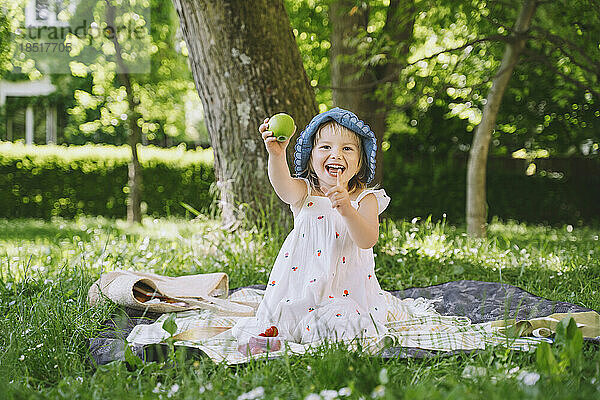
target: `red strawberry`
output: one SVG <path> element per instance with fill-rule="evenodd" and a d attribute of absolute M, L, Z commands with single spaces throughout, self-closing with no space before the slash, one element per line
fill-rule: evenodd
<path fill-rule="evenodd" d="M 278 329 L 274 326 L 272 326 L 271 328 L 273 331 L 273 333 L 272 337 L 274 337 L 278 336 Z"/>

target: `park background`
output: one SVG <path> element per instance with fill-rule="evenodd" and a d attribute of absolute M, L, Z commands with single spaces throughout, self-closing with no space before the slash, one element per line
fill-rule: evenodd
<path fill-rule="evenodd" d="M 320 1 L 304 0 L 219 2 L 147 2 L 149 34 L 142 42 L 149 71 L 129 73 L 118 65 L 114 46 L 106 36 L 94 42 L 93 57 L 69 63 L 68 68 L 51 74 L 55 59 L 21 51 L 18 28 L 27 24 L 27 7 L 32 7 L 40 24 L 60 24 L 65 2 L 9 0 L 3 3 L 0 18 L 0 190 L 2 301 L 6 328 L 2 332 L 4 374 L 13 394 L 40 393 L 56 397 L 81 391 L 85 381 L 104 395 L 119 391 L 106 382 L 127 382 L 138 374 L 140 392 L 178 384 L 177 372 L 147 372 L 158 366 L 146 365 L 131 375 L 117 365 L 95 375 L 87 362 L 85 342 L 112 309 L 94 310 L 85 305 L 85 291 L 103 269 L 132 268 L 176 275 L 217 271 L 229 273 L 233 287 L 265 282 L 272 262 L 292 223 L 289 211 L 273 196 L 266 175 L 266 152 L 256 128 L 265 117 L 284 110 L 294 116 L 300 131 L 313 115 L 337 105 L 352 109 L 373 127 L 379 140 L 377 180 L 393 200 L 383 216 L 381 240 L 375 248 L 382 286 L 394 290 L 461 279 L 500 281 L 518 285 L 540 295 L 599 309 L 597 245 L 600 210 L 600 108 L 600 6 L 595 0 L 567 1 Z M 487 393 L 524 398 L 553 393 L 557 375 L 537 362 L 534 355 L 504 355 L 492 349 L 475 361 L 464 358 L 391 364 L 370 360 L 371 372 L 356 358 L 335 354 L 295 361 L 296 366 L 320 365 L 325 377 L 315 385 L 314 374 L 279 376 L 274 365 L 258 365 L 244 371 L 240 391 L 236 384 L 224 382 L 221 397 L 268 385 L 258 376 L 276 376 L 278 394 L 291 381 L 297 383 L 293 396 L 301 398 L 313 391 L 350 385 L 356 393 L 374 394 L 376 387 L 392 392 L 418 380 L 413 395 L 427 397 L 430 382 L 445 382 L 438 394 L 460 393 L 464 397 Z M 475 134 L 481 125 L 494 81 L 507 74 L 500 66 L 508 51 L 518 50 L 490 131 L 484 206 L 487 238 L 476 239 L 466 234 L 467 168 Z M 588 395 L 598 389 L 590 377 L 599 364 L 592 348 L 585 348 L 587 361 L 570 369 L 563 365 L 565 395 Z M 195 373 L 183 372 L 183 381 L 201 393 L 209 376 L 234 374 L 201 361 Z M 544 375 L 536 392 L 519 380 L 516 366 Z M 335 365 L 343 361 L 363 375 L 351 384 Z M 47 335 L 38 327 L 50 325 L 57 354 L 50 354 Z M 86 5 L 102 17 L 108 3 L 88 1 Z M 515 29 L 528 7 L 531 11 L 527 30 Z M 421 380 L 409 374 L 412 367 L 428 370 Z M 390 386 L 384 368 L 398 379 Z M 501 389 L 494 385 L 500 375 L 505 380 Z M 121 44 L 127 53 L 127 37 Z"/>

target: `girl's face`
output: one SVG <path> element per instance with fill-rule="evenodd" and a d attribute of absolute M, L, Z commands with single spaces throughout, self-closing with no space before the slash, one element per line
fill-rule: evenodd
<path fill-rule="evenodd" d="M 359 162 L 361 154 L 360 141 L 356 134 L 345 129 L 335 129 L 339 132 L 335 132 L 332 124 L 328 124 L 321 129 L 315 140 L 311 154 L 311 165 L 319 180 L 320 185 L 326 187 L 331 187 L 336 185 L 337 174 L 340 173 L 340 182 L 343 187 L 346 187 L 349 180 L 357 174 L 359 170 Z"/>

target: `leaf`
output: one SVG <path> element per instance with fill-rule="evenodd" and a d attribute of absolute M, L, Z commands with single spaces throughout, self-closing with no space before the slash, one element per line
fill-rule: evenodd
<path fill-rule="evenodd" d="M 552 375 L 560 374 L 560 369 L 555 357 L 550 346 L 547 342 L 543 342 L 537 347 L 536 354 L 536 363 L 541 372 L 542 371 Z"/>
<path fill-rule="evenodd" d="M 133 352 L 129 344 L 130 343 L 125 342 L 125 350 L 124 354 L 125 362 L 130 365 L 129 366 L 134 368 L 143 366 L 143 361 L 135 354 Z"/>
<path fill-rule="evenodd" d="M 188 204 L 184 202 L 180 202 L 180 205 L 188 211 L 195 215 L 195 216 L 199 216 L 201 213 L 197 210 Z"/>
<path fill-rule="evenodd" d="M 573 318 L 569 318 L 568 324 L 566 328 L 566 341 L 563 350 L 561 354 L 561 358 L 568 360 L 571 365 L 577 364 L 581 359 L 582 355 L 583 341 L 583 336 L 581 330 L 577 326 L 576 322 Z"/>
<path fill-rule="evenodd" d="M 174 335 L 177 330 L 177 325 L 175 321 L 175 314 L 170 314 L 170 315 L 165 321 L 162 326 L 163 329 L 168 332 L 171 336 L 175 336 Z"/>

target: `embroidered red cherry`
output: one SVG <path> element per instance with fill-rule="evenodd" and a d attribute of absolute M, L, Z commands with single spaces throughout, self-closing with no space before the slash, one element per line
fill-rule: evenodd
<path fill-rule="evenodd" d="M 271 286 L 275 286 L 276 281 L 274 279 L 269 285 Z"/>
<path fill-rule="evenodd" d="M 314 311 L 314 308 L 312 307 L 311 306 L 308 310 L 308 312 L 310 312 Z"/>
<path fill-rule="evenodd" d="M 341 317 L 341 315 L 342 314 L 338 313 L 337 312 L 336 317 Z"/>
<path fill-rule="evenodd" d="M 307 207 L 311 207 L 314 203 L 311 201 L 312 202 L 308 202 Z"/>
<path fill-rule="evenodd" d="M 289 256 L 289 252 L 286 252 L 284 255 L 285 259 L 286 258 Z"/>
<path fill-rule="evenodd" d="M 335 234 L 336 239 L 337 238 L 339 237 L 339 233 L 337 231 Z"/>
<path fill-rule="evenodd" d="M 317 256 L 320 256 L 321 254 L 321 250 L 317 250 Z"/>
<path fill-rule="evenodd" d="M 277 330 L 276 326 L 270 326 L 272 327 L 266 329 L 264 333 L 261 333 L 257 336 L 264 337 L 274 337 L 278 336 L 278 328 Z"/>
<path fill-rule="evenodd" d="M 333 299 L 334 297 L 335 296 L 331 296 L 330 294 L 329 298 Z"/>
<path fill-rule="evenodd" d="M 371 279 L 372 275 L 370 273 L 368 276 L 368 279 Z"/>
<path fill-rule="evenodd" d="M 343 296 L 348 296 L 349 294 L 348 290 L 344 290 L 343 292 Z"/>
<path fill-rule="evenodd" d="M 322 215 L 318 216 L 317 219 L 319 219 L 319 220 L 325 217 Z"/>
<path fill-rule="evenodd" d="M 292 270 L 295 271 L 299 268 L 296 266 L 292 266 Z"/>
<path fill-rule="evenodd" d="M 345 257 L 343 257 L 342 261 L 344 264 L 346 260 Z"/>

